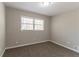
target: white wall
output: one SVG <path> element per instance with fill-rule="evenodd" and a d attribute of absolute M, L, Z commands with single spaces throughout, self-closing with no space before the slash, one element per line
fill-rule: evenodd
<path fill-rule="evenodd" d="M 74 10 L 76 11 L 73 11 L 59 15 L 52 17 L 51 26 L 52 31 L 51 29 L 52 32 L 52 36 L 50 37 L 52 37 L 51 41 L 66 47 L 75 51 L 79 52 L 79 10 Z"/>
<path fill-rule="evenodd" d="M 50 30 L 49 32 L 50 27 L 49 29 L 50 25 L 49 27 L 50 21 L 49 17 L 50 18 L 51 17 L 46 16 L 31 12 L 20 10 L 8 7 L 6 7 L 6 26 L 7 30 L 6 37 L 7 37 L 6 41 L 7 43 L 6 44 L 6 48 L 10 48 L 22 45 L 26 45 L 38 43 L 42 42 L 47 41 L 50 39 L 50 34 L 49 36 L 50 32 L 49 34 Z M 20 29 L 21 23 L 20 25 L 21 16 L 28 16 L 37 18 L 41 18 L 44 19 L 45 23 L 45 30 L 43 31 L 20 31 Z M 17 42 L 19 43 L 16 43 Z"/>
<path fill-rule="evenodd" d="M 0 3 L 0 56 L 2 56 L 5 49 L 5 8 L 3 4 L 4 3 Z"/>

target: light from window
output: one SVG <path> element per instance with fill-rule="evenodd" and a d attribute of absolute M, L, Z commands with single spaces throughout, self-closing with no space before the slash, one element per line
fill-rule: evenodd
<path fill-rule="evenodd" d="M 44 20 L 36 19 L 25 17 L 21 17 L 21 30 L 44 30 Z"/>
<path fill-rule="evenodd" d="M 32 18 L 28 18 L 22 17 L 21 20 L 21 30 L 33 30 L 33 19 Z"/>
<path fill-rule="evenodd" d="M 35 19 L 35 28 L 33 29 L 38 30 L 44 30 L 44 21 L 43 20 Z"/>

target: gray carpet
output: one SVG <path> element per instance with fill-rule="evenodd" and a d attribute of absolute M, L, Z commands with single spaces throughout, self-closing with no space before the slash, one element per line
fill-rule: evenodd
<path fill-rule="evenodd" d="M 79 54 L 75 52 L 60 46 L 50 42 L 45 42 L 43 43 L 35 44 L 27 46 L 20 47 L 6 50 L 3 56 L 4 57 L 79 57 Z"/>

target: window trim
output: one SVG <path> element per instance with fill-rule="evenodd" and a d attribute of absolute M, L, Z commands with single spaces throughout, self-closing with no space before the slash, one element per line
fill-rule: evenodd
<path fill-rule="evenodd" d="M 41 29 L 36 30 L 35 27 L 34 28 L 35 31 L 42 31 L 45 30 L 44 25 L 44 21 L 45 23 L 44 19 L 39 18 L 35 18 L 34 21 L 37 20 L 42 20 L 43 21 L 43 25 L 37 24 L 34 23 L 34 26 L 36 25 L 43 26 L 43 28 Z M 44 30 L 42 30 L 42 29 L 43 29 Z"/>
<path fill-rule="evenodd" d="M 28 24 L 28 25 L 33 25 L 33 29 L 31 30 L 30 31 L 42 31 L 46 29 L 44 27 L 46 27 L 44 25 L 45 24 L 45 20 L 40 18 L 33 18 L 33 17 L 28 17 L 28 16 L 21 16 L 21 21 L 22 21 L 22 18 L 30 18 L 30 19 L 33 19 L 33 24 L 30 23 L 23 23 L 21 22 L 21 26 L 22 26 L 22 24 Z M 43 25 L 40 25 L 40 24 L 35 24 L 35 20 L 42 20 L 43 21 Z M 35 25 L 39 25 L 43 27 L 42 29 L 39 29 L 37 30 L 35 29 Z M 29 31 L 29 30 L 26 29 L 24 30 L 21 29 L 21 31 L 25 31 L 26 30 L 26 31 Z M 43 30 L 42 29 L 43 29 Z"/>

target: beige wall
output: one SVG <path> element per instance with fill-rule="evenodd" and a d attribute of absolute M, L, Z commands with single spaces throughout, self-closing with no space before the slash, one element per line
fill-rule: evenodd
<path fill-rule="evenodd" d="M 55 42 L 56 43 L 71 49 L 75 51 L 79 52 L 79 10 L 74 10 L 76 11 L 73 11 L 59 15 L 52 17 L 51 26 L 52 31 L 51 29 L 52 33 L 52 37 L 51 35 L 52 39 L 51 41 Z"/>
<path fill-rule="evenodd" d="M 2 56 L 4 52 L 5 48 L 5 9 L 3 8 L 5 8 L 3 4 L 4 3 L 0 3 L 0 56 Z"/>
<path fill-rule="evenodd" d="M 49 32 L 50 25 L 49 27 L 50 22 L 50 18 L 47 16 L 42 15 L 31 12 L 25 11 L 20 10 L 8 7 L 6 7 L 6 16 L 7 22 L 6 20 L 7 34 L 6 38 L 7 37 L 6 43 L 7 41 L 6 46 L 6 48 L 9 48 L 18 46 L 26 44 L 27 45 L 41 42 L 48 41 L 50 39 L 49 35 L 50 37 Z M 41 18 L 44 19 L 45 23 L 45 30 L 43 31 L 20 31 L 20 27 L 21 23 L 20 25 L 21 16 L 28 16 L 37 18 Z"/>

